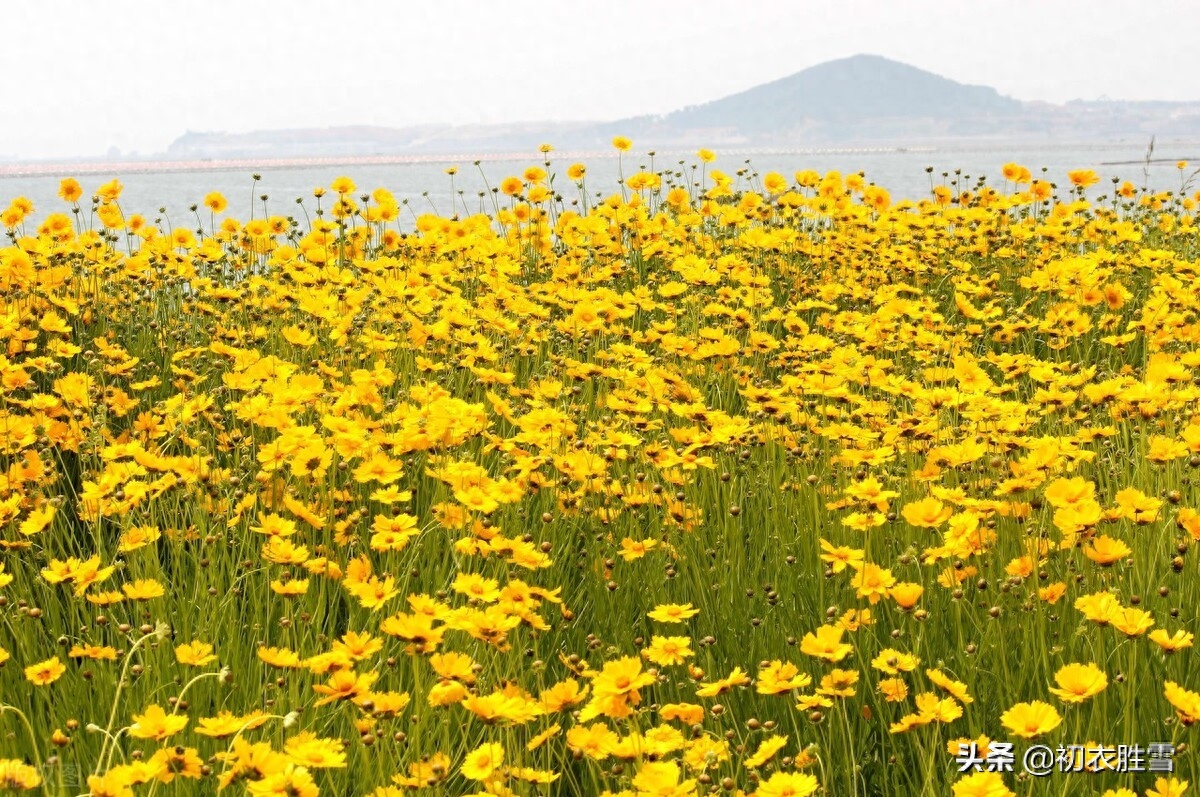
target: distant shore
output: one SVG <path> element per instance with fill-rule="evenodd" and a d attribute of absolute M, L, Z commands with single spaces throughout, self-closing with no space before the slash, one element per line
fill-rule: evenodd
<path fill-rule="evenodd" d="M 171 158 L 167 156 L 121 159 L 101 159 L 0 161 L 0 178 L 15 178 L 229 171 L 262 171 L 340 166 L 353 167 L 416 164 L 443 164 L 463 167 L 476 162 L 535 162 L 547 157 L 536 150 L 514 151 L 447 154 L 427 153 L 277 157 Z M 1037 142 L 1025 140 L 997 141 L 973 140 L 935 140 L 912 145 L 891 145 L 862 143 L 843 146 L 770 146 L 708 145 L 729 165 L 730 159 L 770 155 L 826 155 L 942 153 L 993 150 L 1101 151 L 1132 146 L 1128 141 Z M 549 155 L 556 163 L 615 159 L 619 154 L 612 148 L 590 150 L 555 150 Z M 652 152 L 663 158 L 692 155 L 699 145 L 671 144 L 658 146 L 649 145 L 626 160 L 640 159 Z M 1162 142 L 1161 146 L 1190 151 L 1200 145 L 1200 140 Z M 1158 158 L 1154 162 L 1173 162 L 1179 159 L 1198 160 L 1181 154 Z M 1142 159 L 1123 161 L 1105 161 L 1102 165 L 1127 165 L 1144 163 Z"/>
<path fill-rule="evenodd" d="M 348 166 L 367 166 L 424 163 L 466 164 L 475 162 L 518 161 L 538 160 L 546 156 L 538 152 L 496 152 L 467 154 L 424 154 L 274 158 L 171 159 L 101 160 L 46 162 L 0 163 L 0 177 L 76 176 L 119 173 L 154 173 L 314 168 L 343 165 Z M 934 147 L 836 147 L 768 148 L 721 148 L 721 154 L 732 157 L 746 157 L 765 154 L 840 154 L 904 152 L 935 152 Z M 588 151 L 555 151 L 550 154 L 556 161 L 605 159 L 618 157 L 613 149 Z M 664 156 L 689 151 L 672 147 L 660 151 Z"/>

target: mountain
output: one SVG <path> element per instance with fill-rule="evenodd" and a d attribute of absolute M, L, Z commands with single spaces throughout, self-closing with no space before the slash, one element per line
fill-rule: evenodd
<path fill-rule="evenodd" d="M 993 87 L 967 85 L 881 56 L 859 55 L 817 65 L 792 75 L 721 99 L 656 116 L 642 116 L 607 122 L 528 123 L 482 126 L 424 125 L 400 128 L 356 127 L 227 133 L 189 132 L 171 144 L 166 156 L 181 159 L 317 157 L 517 152 L 529 152 L 545 141 L 562 150 L 606 149 L 614 135 L 630 136 L 642 147 L 742 146 L 747 147 L 903 146 L 990 140 L 1045 142 L 1128 141 L 1142 143 L 1152 135 L 1200 138 L 1200 103 L 1098 101 L 1057 104 L 1022 101 L 1000 95 Z"/>
<path fill-rule="evenodd" d="M 656 120 L 643 120 L 643 132 L 668 136 L 686 135 L 695 131 L 708 131 L 750 139 L 796 137 L 829 139 L 861 136 L 866 128 L 873 137 L 918 128 L 966 133 L 1018 119 L 1024 107 L 1020 101 L 1001 96 L 994 88 L 965 85 L 914 67 L 877 56 L 859 55 L 826 63 L 722 99 L 677 111 Z"/>

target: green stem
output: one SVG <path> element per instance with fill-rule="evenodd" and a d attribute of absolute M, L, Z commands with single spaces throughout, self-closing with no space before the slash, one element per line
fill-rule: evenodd
<path fill-rule="evenodd" d="M 16 714 L 25 728 L 31 744 L 31 748 L 37 768 L 40 774 L 44 768 L 37 743 L 37 738 L 27 717 L 24 712 L 14 706 L 4 704 L 0 704 L 0 715 L 7 711 Z M 43 791 L 45 791 L 45 785 L 43 780 Z"/>
<path fill-rule="evenodd" d="M 106 759 L 104 754 L 108 750 L 110 742 L 115 746 L 115 738 L 112 734 L 112 729 L 115 723 L 121 695 L 127 682 L 128 670 L 135 651 L 147 640 L 151 638 L 161 638 L 166 635 L 167 630 L 163 625 L 152 632 L 141 637 L 134 642 L 125 657 L 120 678 L 117 684 L 117 688 L 107 724 L 103 731 L 105 739 L 97 759 L 97 767 L 92 773 L 98 777 Z"/>

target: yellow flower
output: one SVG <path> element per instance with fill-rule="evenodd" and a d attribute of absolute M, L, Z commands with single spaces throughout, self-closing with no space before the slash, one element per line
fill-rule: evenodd
<path fill-rule="evenodd" d="M 647 616 L 653 620 L 666 623 L 680 623 L 698 614 L 699 610 L 694 608 L 689 604 L 658 604 L 653 611 L 649 612 Z"/>
<path fill-rule="evenodd" d="M 642 764 L 632 780 L 632 784 L 639 794 L 650 795 L 689 795 L 695 793 L 696 781 L 690 779 L 680 784 L 681 769 L 678 763 L 674 761 L 651 761 Z"/>
<path fill-rule="evenodd" d="M 204 197 L 203 204 L 213 213 L 222 213 L 226 208 L 228 203 L 225 197 L 220 192 L 210 192 Z"/>
<path fill-rule="evenodd" d="M 268 775 L 260 780 L 247 782 L 247 792 L 254 797 L 308 797 L 318 797 L 319 789 L 307 768 L 288 762 L 282 770 Z"/>
<path fill-rule="evenodd" d="M 1154 625 L 1155 621 L 1149 612 L 1133 607 L 1126 607 L 1116 611 L 1110 621 L 1112 627 L 1129 637 L 1141 636 Z"/>
<path fill-rule="evenodd" d="M 540 733 L 529 741 L 526 746 L 526 750 L 531 752 L 539 748 L 551 739 L 559 735 L 562 731 L 562 725 L 555 723 L 544 731 Z"/>
<path fill-rule="evenodd" d="M 1167 653 L 1173 653 L 1185 648 L 1192 647 L 1194 638 L 1194 633 L 1181 630 L 1177 630 L 1173 635 L 1169 635 L 1165 629 L 1159 629 L 1149 634 L 1149 639 L 1156 644 Z"/>
<path fill-rule="evenodd" d="M 111 591 L 89 594 L 86 597 L 88 602 L 94 605 L 103 606 L 111 605 L 123 602 L 126 598 L 119 592 Z"/>
<path fill-rule="evenodd" d="M 1121 609 L 1120 605 L 1113 594 L 1107 590 L 1079 597 L 1074 604 L 1076 609 L 1082 612 L 1087 619 L 1102 625 L 1110 623 Z"/>
<path fill-rule="evenodd" d="M 1010 162 L 1003 165 L 1001 169 L 1001 174 L 1005 180 L 1013 182 L 1023 182 L 1020 178 L 1030 170 L 1014 162 Z"/>
<path fill-rule="evenodd" d="M 122 192 L 123 186 L 116 178 L 101 185 L 96 191 L 96 195 L 108 202 L 113 202 L 117 200 Z"/>
<path fill-rule="evenodd" d="M 832 662 L 839 662 L 853 651 L 853 646 L 849 644 L 840 642 L 844 632 L 843 627 L 823 625 L 815 633 L 809 632 L 802 639 L 800 649 L 802 653 Z"/>
<path fill-rule="evenodd" d="M 19 532 L 27 536 L 32 536 L 41 532 L 47 528 L 55 516 L 55 510 L 52 505 L 48 505 L 40 509 L 31 511 L 29 515 L 21 524 L 19 528 Z"/>
<path fill-rule="evenodd" d="M 1039 588 L 1038 593 L 1039 599 L 1052 605 L 1056 603 L 1066 591 L 1066 584 L 1062 582 L 1055 582 L 1043 588 Z"/>
<path fill-rule="evenodd" d="M 24 673 L 27 680 L 34 685 L 43 686 L 51 684 L 60 678 L 66 670 L 65 666 L 56 656 L 44 661 L 26 667 Z"/>
<path fill-rule="evenodd" d="M 118 552 L 127 553 L 144 547 L 158 540 L 161 536 L 159 529 L 153 526 L 138 526 L 129 528 L 122 532 L 118 546 Z"/>
<path fill-rule="evenodd" d="M 783 175 L 776 172 L 769 172 L 762 176 L 762 187 L 766 189 L 768 193 L 781 193 L 785 191 L 787 187 L 787 178 Z"/>
<path fill-rule="evenodd" d="M 878 690 L 884 697 L 887 702 L 901 702 L 905 700 L 908 694 L 908 690 L 907 686 L 903 680 L 899 678 L 890 678 L 880 680 L 877 685 Z"/>
<path fill-rule="evenodd" d="M 1047 733 L 1057 727 L 1062 722 L 1062 718 L 1052 706 L 1041 701 L 1017 703 L 1002 714 L 1001 719 L 1002 724 L 1014 734 L 1024 738 L 1032 738 Z"/>
<path fill-rule="evenodd" d="M 756 792 L 757 797 L 809 797 L 819 788 L 819 782 L 816 777 L 803 773 L 795 773 L 775 772 L 764 782 L 760 783 Z"/>
<path fill-rule="evenodd" d="M 763 741 L 754 754 L 745 760 L 742 764 L 748 769 L 754 769 L 761 766 L 773 758 L 775 754 L 785 747 L 789 741 L 788 737 L 773 734 Z"/>
<path fill-rule="evenodd" d="M 251 714 L 243 716 L 234 715 L 231 711 L 220 711 L 216 717 L 208 717 L 199 719 L 194 733 L 215 738 L 223 738 L 231 736 L 245 730 L 251 730 L 264 724 L 269 720 L 269 715 L 259 710 L 255 710 Z"/>
<path fill-rule="evenodd" d="M 626 137 L 620 136 L 612 138 L 612 145 L 619 151 L 624 152 L 630 150 L 632 147 L 632 141 Z"/>
<path fill-rule="evenodd" d="M 523 180 L 527 183 L 532 184 L 537 184 L 542 182 L 546 179 L 547 175 L 545 170 L 538 166 L 531 166 L 526 168 L 522 175 Z"/>
<path fill-rule="evenodd" d="M 1068 172 L 1068 177 L 1073 185 L 1081 188 L 1085 188 L 1098 183 L 1100 179 L 1093 169 L 1084 169 L 1082 170 L 1074 170 Z"/>
<path fill-rule="evenodd" d="M 250 527 L 252 531 L 272 537 L 284 538 L 294 535 L 297 531 L 296 523 L 275 513 L 272 513 L 260 518 L 260 525 Z"/>
<path fill-rule="evenodd" d="M 798 667 L 792 663 L 779 660 L 774 660 L 769 662 L 760 670 L 755 684 L 757 693 L 770 695 L 775 694 L 780 694 L 809 686 L 812 681 L 811 676 L 800 672 Z"/>
<path fill-rule="evenodd" d="M 441 681 L 428 689 L 427 700 L 430 706 L 439 707 L 460 703 L 469 696 L 466 686 L 456 681 Z"/>
<path fill-rule="evenodd" d="M 1064 701 L 1071 703 L 1078 703 L 1099 693 L 1107 687 L 1108 681 L 1106 673 L 1094 664 L 1082 664 L 1074 663 L 1063 666 L 1056 672 L 1055 679 L 1059 688 L 1050 687 L 1049 691 Z"/>
<path fill-rule="evenodd" d="M 81 197 L 83 192 L 81 186 L 76 179 L 68 177 L 61 180 L 58 195 L 65 201 L 73 203 L 78 202 Z"/>
<path fill-rule="evenodd" d="M 1164 501 L 1147 495 L 1140 490 L 1131 487 L 1118 491 L 1114 497 L 1117 505 L 1117 517 L 1125 517 L 1138 524 L 1143 525 L 1154 522 Z"/>
<path fill-rule="evenodd" d="M 973 702 L 973 698 L 969 695 L 967 685 L 962 682 L 954 680 L 938 669 L 927 669 L 926 675 L 932 683 L 949 693 L 960 701 L 965 704 L 969 704 Z"/>
<path fill-rule="evenodd" d="M 294 764 L 308 768 L 343 768 L 347 765 L 342 740 L 318 737 L 315 733 L 305 731 L 287 740 L 284 746 L 284 752 Z"/>
<path fill-rule="evenodd" d="M 628 699 L 636 705 L 638 699 L 638 690 L 655 682 L 655 676 L 641 671 L 641 662 L 635 657 L 625 657 L 606 662 L 600 673 L 596 675 L 592 682 L 593 693 L 599 698 Z"/>
<path fill-rule="evenodd" d="M 703 707 L 695 704 L 687 703 L 680 704 L 669 704 L 662 706 L 659 713 L 664 720 L 677 720 L 686 725 L 693 725 L 702 721 L 705 713 Z"/>
<path fill-rule="evenodd" d="M 1147 789 L 1145 793 L 1146 797 L 1182 797 L 1188 788 L 1190 782 L 1186 781 L 1181 781 L 1173 777 L 1171 778 L 1156 778 L 1154 789 Z"/>
<path fill-rule="evenodd" d="M 484 743 L 467 755 L 460 769 L 463 776 L 469 779 L 479 781 L 485 781 L 491 778 L 504 763 L 505 757 L 503 746 L 497 743 Z"/>
<path fill-rule="evenodd" d="M 474 600 L 484 603 L 494 603 L 499 599 L 500 589 L 498 580 L 483 577 L 477 574 L 461 573 L 456 576 L 452 586 L 453 590 Z"/>
<path fill-rule="evenodd" d="M 475 662 L 470 656 L 456 652 L 437 653 L 429 657 L 429 663 L 440 678 L 460 681 L 466 684 L 472 684 L 476 681 Z"/>
<path fill-rule="evenodd" d="M 896 584 L 889 590 L 888 594 L 897 604 L 902 610 L 911 610 L 920 599 L 924 591 L 924 587 L 920 584 L 908 582 L 901 582 Z"/>
<path fill-rule="evenodd" d="M 1132 552 L 1131 548 L 1123 542 L 1107 535 L 1101 535 L 1093 539 L 1092 543 L 1084 548 L 1084 554 L 1093 561 L 1102 566 L 1110 566 L 1117 561 L 1129 556 Z"/>
<path fill-rule="evenodd" d="M 661 666 L 684 664 L 685 659 L 695 655 L 690 646 L 692 641 L 687 637 L 666 637 L 655 635 L 651 640 L 650 645 L 641 652 L 642 656 L 654 664 Z"/>
<path fill-rule="evenodd" d="M 953 784 L 952 789 L 953 797 L 1015 797 L 1015 793 L 1007 788 L 1000 774 L 993 772 L 977 772 L 965 776 Z"/>
<path fill-rule="evenodd" d="M 68 656 L 72 658 L 86 658 L 96 660 L 116 660 L 118 657 L 117 649 L 109 646 L 98 646 L 87 644 L 89 645 L 73 645 L 69 652 Z"/>
<path fill-rule="evenodd" d="M 1200 694 L 1191 691 L 1184 688 L 1172 681 L 1166 681 L 1164 689 L 1165 697 L 1177 711 L 1177 715 L 1181 723 L 1186 726 L 1194 725 L 1200 718 Z"/>
<path fill-rule="evenodd" d="M 935 693 L 928 692 L 917 695 L 915 701 L 919 714 L 920 719 L 924 722 L 931 722 L 935 721 L 949 723 L 962 716 L 963 710 L 960 704 L 952 698 L 939 699 Z"/>
<path fill-rule="evenodd" d="M 134 721 L 128 732 L 131 737 L 142 739 L 153 739 L 159 742 L 183 730 L 188 725 L 188 718 L 183 715 L 168 714 L 158 705 L 152 704 L 140 715 L 133 715 Z"/>
<path fill-rule="evenodd" d="M 176 658 L 179 663 L 192 666 L 203 666 L 217 660 L 216 656 L 212 654 L 213 648 L 211 644 L 200 641 L 194 641 L 190 643 L 178 645 L 175 649 Z"/>
<path fill-rule="evenodd" d="M 277 579 L 270 582 L 270 587 L 273 592 L 284 597 L 291 598 L 306 594 L 310 583 L 310 579 L 297 579 L 293 578 L 288 580 Z"/>
<path fill-rule="evenodd" d="M 819 540 L 822 550 L 826 552 L 820 555 L 820 559 L 828 564 L 835 574 L 845 570 L 848 566 L 856 569 L 861 566 L 865 555 L 863 550 L 851 548 L 847 546 L 834 546 L 823 538 Z"/>
<path fill-rule="evenodd" d="M 1095 494 L 1095 484 L 1081 477 L 1074 477 L 1070 479 L 1062 478 L 1056 479 L 1049 484 L 1044 491 L 1044 499 L 1055 508 L 1062 508 L 1092 500 Z"/>
<path fill-rule="evenodd" d="M 372 685 L 379 676 L 378 672 L 358 674 L 350 670 L 340 670 L 333 673 L 325 684 L 313 684 L 313 690 L 324 697 L 316 701 L 315 705 L 320 706 L 340 700 L 347 700 L 359 697 L 369 691 Z"/>
<path fill-rule="evenodd" d="M 739 667 L 735 667 L 728 677 L 709 683 L 702 683 L 695 693 L 700 697 L 714 697 L 725 693 L 737 686 L 743 686 L 750 683 L 750 677 Z"/>
<path fill-rule="evenodd" d="M 800 695 L 795 707 L 800 711 L 806 711 L 815 708 L 828 708 L 834 705 L 832 700 L 820 694 L 815 694 L 811 695 Z M 853 694 L 853 689 L 850 693 Z"/>
<path fill-rule="evenodd" d="M 132 600 L 145 601 L 160 597 L 165 594 L 165 589 L 161 583 L 153 579 L 140 579 L 122 586 L 122 590 L 127 597 Z"/>
<path fill-rule="evenodd" d="M 890 648 L 882 649 L 872 661 L 873 668 L 890 675 L 895 675 L 901 672 L 909 672 L 916 668 L 921 660 L 911 654 L 904 653 Z"/>
<path fill-rule="evenodd" d="M 643 557 L 646 553 L 659 546 L 659 541 L 652 539 L 645 539 L 638 542 L 626 536 L 621 542 L 622 549 L 619 554 L 626 561 L 631 562 Z"/>
<path fill-rule="evenodd" d="M 330 187 L 336 194 L 343 195 L 352 193 L 357 189 L 355 184 L 349 177 L 341 176 L 332 181 Z"/>
<path fill-rule="evenodd" d="M 817 690 L 818 694 L 838 697 L 853 697 L 856 692 L 855 685 L 859 679 L 859 672 L 852 670 L 846 670 L 835 668 L 822 678 L 820 688 Z"/>
<path fill-rule="evenodd" d="M 257 657 L 269 666 L 280 668 L 300 668 L 301 660 L 299 654 L 285 647 L 257 647 L 256 653 Z"/>
<path fill-rule="evenodd" d="M 865 563 L 859 569 L 857 574 L 851 581 L 851 585 L 856 588 L 858 597 L 868 599 L 871 604 L 877 603 L 882 597 L 886 596 L 888 591 L 896 582 L 890 570 L 883 569 L 872 563 Z"/>
<path fill-rule="evenodd" d="M 15 759 L 0 759 L 0 790 L 33 790 L 42 784 L 42 780 L 36 768 Z"/>

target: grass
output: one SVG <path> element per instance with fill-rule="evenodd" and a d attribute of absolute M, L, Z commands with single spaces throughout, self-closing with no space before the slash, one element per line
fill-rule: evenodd
<path fill-rule="evenodd" d="M 1200 451 L 1196 201 L 1181 164 L 1181 190 L 1157 193 L 1073 171 L 1059 188 L 1010 163 L 1002 184 L 931 186 L 930 198 L 898 202 L 859 175 L 721 173 L 702 150 L 700 169 L 624 172 L 617 194 L 593 195 L 578 164 L 562 183 L 548 152 L 542 165 L 498 183 L 488 215 L 420 216 L 405 228 L 392 195 L 338 179 L 295 219 L 255 207 L 243 222 L 213 193 L 189 230 L 122 214 L 119 183 L 102 185 L 89 206 L 74 180 L 62 185 L 67 212 L 41 216 L 19 198 L 3 214 L 0 437 L 0 786 L 56 794 L 208 794 L 221 787 L 253 795 L 540 794 L 976 795 L 1178 793 L 1196 778 L 1189 726 L 1200 717 L 1194 654 Z M 1145 745 L 1172 742 L 1172 772 L 1021 772 L 1030 745 Z M 958 743 L 1014 743 L 1013 773 L 959 773 Z"/>

